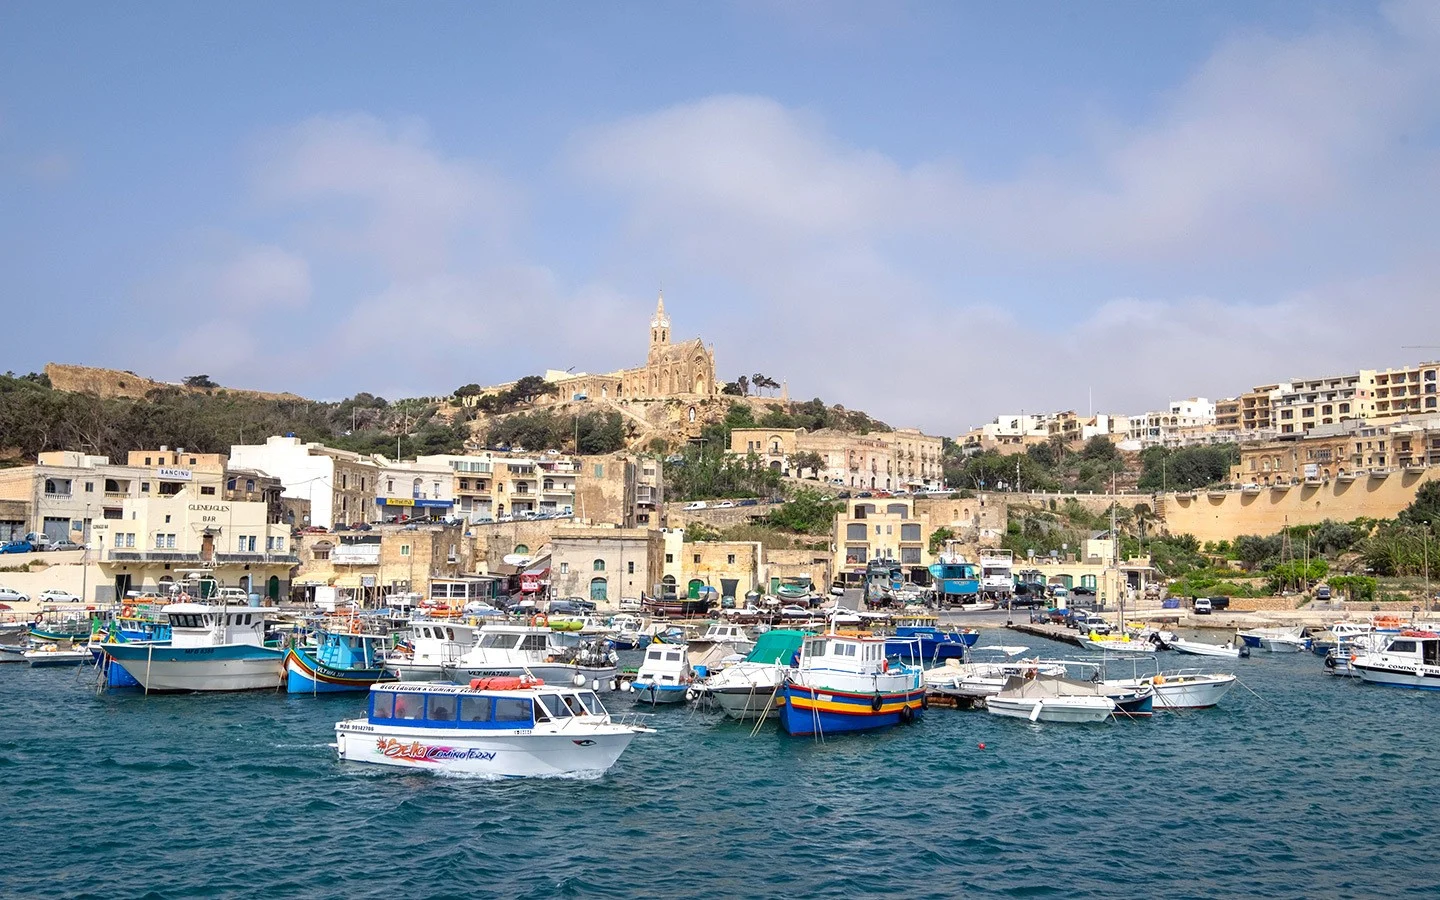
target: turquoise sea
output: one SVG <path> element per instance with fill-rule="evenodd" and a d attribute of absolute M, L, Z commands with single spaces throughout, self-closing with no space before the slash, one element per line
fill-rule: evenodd
<path fill-rule="evenodd" d="M 1257 655 L 1232 665 L 1256 696 L 1238 687 L 1217 708 L 1095 726 L 1037 724 L 936 708 L 916 727 L 820 741 L 793 738 L 684 709 L 661 710 L 650 719 L 660 733 L 639 738 L 603 780 L 485 782 L 339 764 L 330 748 L 334 722 L 362 709 L 359 696 L 215 695 L 95 695 L 90 671 L 0 666 L 0 781 L 4 786 L 0 897 L 186 898 L 693 897 L 1236 897 L 1438 896 L 1433 789 L 1440 781 L 1440 695 L 1372 687 L 1322 675 L 1318 657 Z M 1049 657 L 1075 657 L 1075 648 L 1028 638 Z M 1186 662 L 1164 653 L 1167 667 Z"/>

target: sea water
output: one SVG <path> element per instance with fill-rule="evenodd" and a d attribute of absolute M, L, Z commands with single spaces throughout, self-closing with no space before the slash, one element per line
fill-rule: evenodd
<path fill-rule="evenodd" d="M 1438 896 L 1434 791 L 1440 783 L 1440 694 L 1374 687 L 1323 675 L 1317 656 L 1257 654 L 1226 665 L 1244 680 L 1214 709 L 1156 714 L 1151 720 L 1087 725 L 1046 724 L 936 708 L 915 726 L 821 740 L 795 738 L 686 708 L 661 708 L 646 719 L 659 733 L 639 736 L 611 772 L 598 780 L 481 781 L 337 762 L 331 745 L 335 721 L 362 714 L 363 695 L 95 695 L 91 671 L 0 666 L 0 782 L 4 788 L 0 897 L 316 897 L 371 898 L 493 897 L 1029 897 Z M 1028 638 L 1046 656 L 1074 658 L 1075 648 Z M 630 709 L 624 695 L 607 695 L 612 713 Z M 1194 659 L 1162 654 L 1166 667 L 1195 665 Z"/>

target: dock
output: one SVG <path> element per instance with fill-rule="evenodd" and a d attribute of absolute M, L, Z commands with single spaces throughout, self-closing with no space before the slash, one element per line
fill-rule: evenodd
<path fill-rule="evenodd" d="M 1045 623 L 1010 623 L 1004 627 L 1030 635 L 1070 644 L 1078 647 L 1082 647 L 1080 634 L 1076 630 L 1060 625 Z"/>

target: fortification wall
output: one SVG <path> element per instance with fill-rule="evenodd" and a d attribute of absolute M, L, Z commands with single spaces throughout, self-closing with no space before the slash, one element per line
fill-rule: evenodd
<path fill-rule="evenodd" d="M 300 396 L 288 393 L 277 393 L 225 387 L 207 389 L 186 387 L 182 385 L 156 381 L 130 372 L 93 367 L 53 363 L 45 365 L 45 373 L 55 390 L 90 394 L 107 399 L 144 399 L 152 390 L 172 388 L 191 393 L 205 393 L 219 390 L 268 400 L 304 400 Z"/>

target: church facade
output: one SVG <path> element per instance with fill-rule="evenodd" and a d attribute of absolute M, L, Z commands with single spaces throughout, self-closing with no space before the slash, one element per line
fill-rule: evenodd
<path fill-rule="evenodd" d="M 719 393 L 713 350 L 698 339 L 671 344 L 671 323 L 664 306 L 662 292 L 650 325 L 649 348 L 645 365 L 603 375 L 582 374 L 554 379 L 562 400 L 601 400 L 653 401 L 674 399 L 693 400 L 712 398 Z"/>

